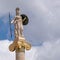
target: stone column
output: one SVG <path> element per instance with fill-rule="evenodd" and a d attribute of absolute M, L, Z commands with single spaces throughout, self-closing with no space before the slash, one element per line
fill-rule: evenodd
<path fill-rule="evenodd" d="M 25 48 L 23 47 L 20 49 L 21 48 L 17 49 L 16 48 L 15 54 L 16 52 L 16 60 L 25 60 Z"/>

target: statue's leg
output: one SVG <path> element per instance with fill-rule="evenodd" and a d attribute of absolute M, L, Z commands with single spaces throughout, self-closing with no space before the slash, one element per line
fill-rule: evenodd
<path fill-rule="evenodd" d="M 15 37 L 18 37 L 18 33 L 16 29 L 15 30 Z"/>
<path fill-rule="evenodd" d="M 22 28 L 20 26 L 18 30 L 18 34 L 21 38 L 22 34 Z"/>
<path fill-rule="evenodd" d="M 23 36 L 23 25 L 21 25 L 20 30 L 21 35 Z"/>

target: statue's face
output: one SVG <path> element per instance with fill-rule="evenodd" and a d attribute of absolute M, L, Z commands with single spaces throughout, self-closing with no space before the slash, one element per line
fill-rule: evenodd
<path fill-rule="evenodd" d="M 16 10 L 16 15 L 20 15 L 20 11 L 18 10 Z"/>

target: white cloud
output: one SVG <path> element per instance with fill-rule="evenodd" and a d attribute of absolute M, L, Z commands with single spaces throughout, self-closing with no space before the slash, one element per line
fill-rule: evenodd
<path fill-rule="evenodd" d="M 28 52 L 26 54 L 29 54 L 28 56 L 26 55 L 26 58 L 31 56 L 32 58 L 30 58 L 30 60 L 60 60 L 60 40 L 54 42 L 44 42 L 43 45 L 39 47 L 33 47 L 32 50 L 29 53 Z M 30 55 L 31 54 L 31 55 Z M 27 60 L 28 60 L 28 59 Z"/>
<path fill-rule="evenodd" d="M 30 51 L 26 51 L 25 55 L 26 59 L 26 60 L 30 59 L 28 60 L 60 60 L 60 40 L 58 40 L 54 42 L 48 42 L 50 41 L 46 42 L 42 42 L 44 43 L 40 46 L 32 46 L 32 49 Z M 8 50 L 9 43 L 10 44 L 13 42 L 6 40 L 4 41 L 0 41 L 0 60 L 15 60 L 15 53 L 13 51 L 13 53 Z"/>
<path fill-rule="evenodd" d="M 1 39 L 0 44 L 0 60 L 15 60 L 14 53 L 15 52 L 12 53 L 9 51 L 8 46 L 13 42 L 11 41 L 7 41 L 9 40 L 2 41 Z"/>

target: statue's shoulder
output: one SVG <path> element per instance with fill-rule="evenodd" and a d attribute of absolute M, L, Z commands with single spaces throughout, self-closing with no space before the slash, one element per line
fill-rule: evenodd
<path fill-rule="evenodd" d="M 15 16 L 14 20 L 19 20 L 20 19 L 21 21 L 22 17 L 20 16 Z"/>
<path fill-rule="evenodd" d="M 15 18 L 23 18 L 20 16 L 15 16 Z"/>

